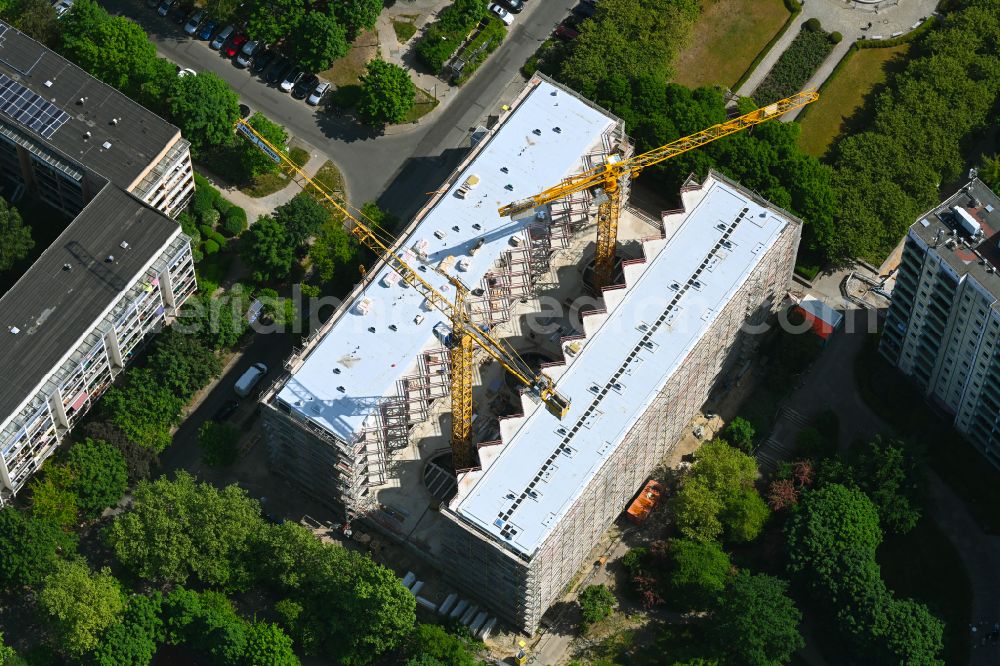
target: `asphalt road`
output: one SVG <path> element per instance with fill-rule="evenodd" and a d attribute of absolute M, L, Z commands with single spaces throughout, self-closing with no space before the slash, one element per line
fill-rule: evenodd
<path fill-rule="evenodd" d="M 373 200 L 405 220 L 419 209 L 427 197 L 454 168 L 467 148 L 470 130 L 506 102 L 501 97 L 521 66 L 576 3 L 572 0 L 532 0 L 518 17 L 505 42 L 447 104 L 410 130 L 378 135 L 349 119 L 324 113 L 265 84 L 208 47 L 206 42 L 190 38 L 168 18 L 161 18 L 141 0 L 100 0 L 109 12 L 130 17 L 145 29 L 163 57 L 199 72 L 212 71 L 227 81 L 240 96 L 243 103 L 287 127 L 291 134 L 311 144 L 338 164 L 344 176 L 351 201 L 356 205 Z"/>

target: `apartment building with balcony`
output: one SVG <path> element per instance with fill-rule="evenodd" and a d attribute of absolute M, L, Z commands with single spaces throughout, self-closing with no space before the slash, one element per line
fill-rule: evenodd
<path fill-rule="evenodd" d="M 1000 279 L 996 269 L 1000 264 L 1000 198 L 982 182 L 975 179 L 915 222 L 907 234 L 880 345 L 881 353 L 914 381 L 937 408 L 951 416 L 954 425 L 994 466 L 1000 466 Z"/>

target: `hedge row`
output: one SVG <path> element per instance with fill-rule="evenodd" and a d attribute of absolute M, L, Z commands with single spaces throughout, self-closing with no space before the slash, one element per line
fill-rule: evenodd
<path fill-rule="evenodd" d="M 823 31 L 804 27 L 781 56 L 767 76 L 754 92 L 753 99 L 762 106 L 789 96 L 799 91 L 823 62 L 834 47 L 829 34 Z"/>
<path fill-rule="evenodd" d="M 488 57 L 494 51 L 498 48 L 507 34 L 506 26 L 498 19 L 490 18 L 479 35 L 468 44 L 463 51 L 463 55 L 476 53 L 477 49 L 487 44 L 485 48 L 467 61 L 459 77 L 455 78 L 454 83 L 460 85 L 464 83 Z"/>
<path fill-rule="evenodd" d="M 487 16 L 487 0 L 455 0 L 455 2 L 440 13 L 437 21 L 428 27 L 415 47 L 418 59 L 434 73 L 439 72 L 447 61 L 481 20 Z"/>
<path fill-rule="evenodd" d="M 738 90 L 754 72 L 764 58 L 794 23 L 797 17 L 802 12 L 802 4 L 797 0 L 784 0 L 785 7 L 790 13 L 783 26 L 760 51 L 744 72 L 734 84 L 731 89 L 734 92 Z"/>

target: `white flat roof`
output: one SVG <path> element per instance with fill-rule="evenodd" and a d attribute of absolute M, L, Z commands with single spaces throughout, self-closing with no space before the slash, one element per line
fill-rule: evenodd
<path fill-rule="evenodd" d="M 558 390 L 572 401 L 568 414 L 560 421 L 543 409 L 533 410 L 505 442 L 498 454 L 486 453 L 483 471 L 468 473 L 474 485 L 461 483 L 452 511 L 481 530 L 527 556 L 534 554 L 692 349 L 790 221 L 784 214 L 756 203 L 745 191 L 710 176 L 701 190 L 705 193 L 661 251 L 627 278 L 631 283 L 619 298 L 608 292 L 609 313 L 596 332 L 590 325 L 584 346 L 557 380 Z M 661 240 L 646 244 L 646 252 L 654 252 Z"/>
<path fill-rule="evenodd" d="M 471 262 L 466 270 L 449 269 L 473 289 L 510 246 L 510 239 L 521 232 L 531 220 L 512 221 L 498 216 L 498 207 L 537 192 L 582 168 L 582 156 L 602 145 L 602 135 L 618 121 L 554 85 L 542 80 L 505 119 L 476 157 L 416 225 L 401 248 L 425 241 L 429 264 L 435 265 L 450 256 Z M 277 399 L 345 441 L 352 441 L 379 399 L 396 394 L 396 381 L 412 373 L 420 351 L 442 346 L 431 330 L 446 319 L 440 312 L 421 309 L 424 299 L 417 291 L 399 282 L 387 287 L 384 278 L 393 271 L 385 265 L 357 298 L 344 306 L 327 334 L 314 348 L 279 393 Z M 428 269 L 421 276 L 447 296 L 452 293 L 444 277 Z M 480 182 L 462 199 L 454 193 L 473 174 Z M 473 257 L 467 251 L 481 239 L 485 242 Z M 368 314 L 359 314 L 358 304 L 366 300 Z M 419 325 L 414 320 L 418 314 L 424 317 Z"/>

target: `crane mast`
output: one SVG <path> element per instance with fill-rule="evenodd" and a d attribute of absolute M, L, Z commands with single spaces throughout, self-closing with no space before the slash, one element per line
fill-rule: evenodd
<path fill-rule="evenodd" d="M 597 217 L 597 236 L 595 254 L 595 286 L 599 289 L 608 285 L 613 277 L 618 224 L 621 205 L 621 192 L 624 179 L 637 177 L 644 169 L 714 141 L 775 118 L 817 100 L 820 96 L 815 92 L 806 90 L 725 122 L 720 123 L 637 156 L 617 161 L 608 160 L 602 165 L 564 179 L 558 184 L 528 198 L 513 202 L 499 209 L 500 216 L 512 216 L 550 203 L 576 193 L 591 189 L 602 191 L 604 196 L 599 198 Z"/>
<path fill-rule="evenodd" d="M 451 439 L 454 467 L 456 471 L 472 467 L 474 463 L 471 447 L 471 429 L 473 410 L 472 392 L 475 348 L 480 347 L 544 403 L 548 411 L 561 419 L 569 409 L 570 401 L 556 391 L 554 381 L 544 373 L 534 371 L 519 357 L 512 353 L 486 329 L 473 321 L 466 305 L 467 288 L 458 278 L 439 271 L 449 282 L 455 290 L 453 302 L 424 278 L 377 235 L 373 229 L 354 215 L 319 184 L 311 178 L 244 120 L 240 119 L 235 124 L 235 128 L 274 160 L 283 162 L 318 192 L 351 222 L 350 233 L 361 243 L 374 252 L 408 284 L 426 298 L 427 304 L 441 312 L 450 319 L 452 331 L 449 368 L 450 372 L 452 405 L 452 428 Z"/>

